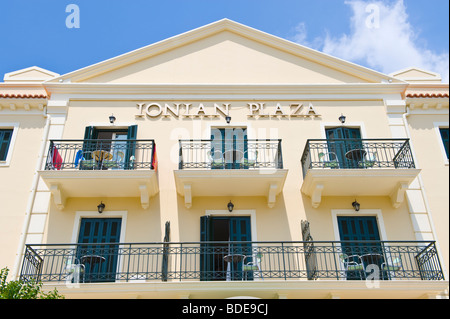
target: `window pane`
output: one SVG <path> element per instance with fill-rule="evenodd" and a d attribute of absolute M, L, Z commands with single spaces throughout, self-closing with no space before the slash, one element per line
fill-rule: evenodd
<path fill-rule="evenodd" d="M 7 156 L 8 150 L 10 143 L 13 131 L 12 129 L 0 129 L 0 161 L 5 161 Z"/>
<path fill-rule="evenodd" d="M 448 159 L 449 157 L 449 128 L 440 128 L 440 131 L 442 139 L 446 153 Z"/>

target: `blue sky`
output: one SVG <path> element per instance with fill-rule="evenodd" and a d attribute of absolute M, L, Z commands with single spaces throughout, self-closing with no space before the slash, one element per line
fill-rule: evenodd
<path fill-rule="evenodd" d="M 60 74 L 64 74 L 224 18 L 230 19 L 249 26 L 385 73 L 389 73 L 410 66 L 425 68 L 442 74 L 444 81 L 448 83 L 449 31 L 449 0 L 380 0 L 376 1 L 358 0 L 166 0 L 19 0 L 10 1 L 0 0 L 0 81 L 5 73 L 35 65 Z M 67 28 L 65 19 L 71 14 L 65 11 L 68 4 L 76 4 L 80 11 L 80 28 Z"/>

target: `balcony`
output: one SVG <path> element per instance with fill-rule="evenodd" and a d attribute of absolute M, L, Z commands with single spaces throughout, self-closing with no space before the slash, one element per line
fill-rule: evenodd
<path fill-rule="evenodd" d="M 288 170 L 283 169 L 283 165 L 281 145 L 281 140 L 268 140 L 248 140 L 219 147 L 215 145 L 213 140 L 180 140 L 179 155 L 179 169 L 174 172 L 178 194 L 184 197 L 186 208 L 192 207 L 192 198 L 199 196 L 267 196 L 268 207 L 274 207 L 276 200 L 276 196 L 282 191 Z"/>
<path fill-rule="evenodd" d="M 408 139 L 335 139 L 331 140 L 309 139 L 306 144 L 302 158 L 303 176 L 304 180 L 301 189 L 302 193 L 310 197 L 312 205 L 316 209 L 320 204 L 323 196 L 390 196 L 393 207 L 398 208 L 404 200 L 404 193 L 411 183 L 419 174 L 420 170 L 415 168 L 414 162 Z"/>
<path fill-rule="evenodd" d="M 44 282 L 72 284 L 99 283 L 143 283 L 200 281 L 243 282 L 255 282 L 290 281 L 299 283 L 313 280 L 354 281 L 376 280 L 385 281 L 443 281 L 444 277 L 434 241 L 335 241 L 331 242 L 319 241 L 303 241 L 301 242 L 193 242 L 66 244 L 27 245 L 22 265 L 20 278 L 26 281 L 34 279 Z"/>
<path fill-rule="evenodd" d="M 59 209 L 63 209 L 66 199 L 70 197 L 140 197 L 142 208 L 147 208 L 149 204 L 149 198 L 159 191 L 156 173 L 157 164 L 155 144 L 154 140 L 95 140 L 51 140 L 49 146 L 45 167 L 43 171 L 38 172 L 47 186 L 52 193 L 55 203 Z"/>

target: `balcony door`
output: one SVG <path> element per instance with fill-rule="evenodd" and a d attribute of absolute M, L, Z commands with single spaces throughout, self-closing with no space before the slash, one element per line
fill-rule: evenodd
<path fill-rule="evenodd" d="M 359 263 L 363 265 L 365 270 L 369 264 L 374 264 L 381 268 L 383 260 L 382 248 L 380 242 L 380 237 L 377 219 L 375 216 L 339 216 L 337 217 L 340 239 L 342 241 L 342 252 L 351 258 L 348 261 L 355 263 Z M 347 274 L 347 279 L 364 279 L 366 274 L 359 271 L 349 271 Z"/>
<path fill-rule="evenodd" d="M 82 218 L 81 220 L 78 238 L 77 259 L 85 266 L 83 282 L 111 282 L 115 281 L 118 256 L 118 245 L 110 245 L 120 242 L 121 222 L 121 218 Z"/>
<path fill-rule="evenodd" d="M 83 151 L 89 159 L 91 153 L 97 150 L 101 150 L 109 153 L 112 157 L 105 163 L 109 165 L 102 165 L 102 169 L 133 169 L 136 144 L 137 128 L 137 124 L 124 129 L 114 128 L 99 128 L 91 126 L 86 127 L 85 130 Z"/>
<path fill-rule="evenodd" d="M 340 168 L 358 168 L 359 160 L 346 157 L 346 154 L 351 151 L 354 150 L 362 149 L 361 137 L 360 128 L 337 127 L 332 128 L 326 128 L 326 135 L 328 147 L 328 151 L 334 155 L 330 155 L 330 160 L 338 160 Z"/>
<path fill-rule="evenodd" d="M 239 243 L 244 242 L 251 241 L 251 226 L 250 217 L 244 216 L 203 216 L 201 219 L 201 232 L 200 236 L 202 242 L 209 242 L 201 244 L 200 280 L 242 280 L 243 276 L 242 265 L 243 260 L 234 259 L 236 260 L 228 263 L 225 257 L 232 255 L 248 255 L 251 250 L 251 243 Z"/>
<path fill-rule="evenodd" d="M 213 165 L 212 168 L 233 169 L 247 168 L 243 165 L 244 159 L 248 159 L 248 145 L 247 128 L 211 128 L 211 154 L 215 163 L 221 162 L 217 160 L 223 161 L 223 165 Z"/>

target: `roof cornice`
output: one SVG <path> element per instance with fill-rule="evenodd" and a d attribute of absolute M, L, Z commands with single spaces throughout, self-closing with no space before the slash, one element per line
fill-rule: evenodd
<path fill-rule="evenodd" d="M 130 95 L 159 95 L 170 94 L 174 96 L 181 95 L 228 95 L 245 94 L 249 95 L 292 94 L 309 94 L 334 95 L 344 94 L 348 95 L 369 94 L 375 95 L 392 94 L 402 94 L 408 85 L 404 83 L 363 83 L 341 84 L 133 84 L 119 84 L 75 83 L 45 83 L 46 90 L 52 94 L 80 95 L 95 94 L 116 96 L 125 94 Z"/>

